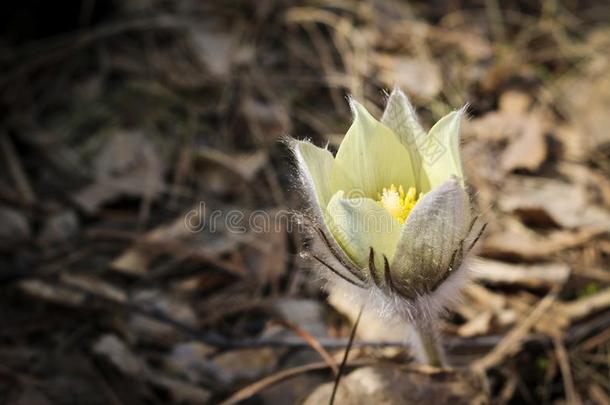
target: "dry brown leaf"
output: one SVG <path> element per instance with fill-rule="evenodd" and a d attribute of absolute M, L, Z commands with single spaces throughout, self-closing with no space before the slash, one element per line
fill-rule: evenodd
<path fill-rule="evenodd" d="M 513 324 L 517 318 L 517 314 L 512 308 L 508 308 L 506 297 L 499 293 L 491 291 L 482 285 L 473 283 L 464 289 L 464 294 L 468 299 L 468 304 L 475 316 L 467 318 L 468 322 L 474 320 L 479 314 L 491 310 L 494 317 L 492 321 L 500 327 L 504 327 Z"/>
<path fill-rule="evenodd" d="M 493 55 L 493 50 L 491 45 L 484 34 L 467 31 L 460 31 L 456 29 L 446 29 L 433 25 L 427 25 L 424 31 L 430 38 L 448 46 L 456 47 L 462 51 L 466 57 L 472 60 L 479 61 L 487 59 Z M 399 25 L 404 26 L 404 24 Z"/>
<path fill-rule="evenodd" d="M 593 313 L 606 309 L 610 306 L 610 287 L 592 295 L 581 298 L 575 301 L 570 302 L 564 305 L 564 311 L 571 319 L 575 320 L 583 318 Z"/>
<path fill-rule="evenodd" d="M 277 354 L 277 348 L 268 348 L 242 349 L 229 351 L 214 357 L 212 364 L 217 367 L 218 373 L 223 383 L 230 384 L 234 384 L 239 381 L 259 378 L 273 370 L 277 364 L 278 359 Z"/>
<path fill-rule="evenodd" d="M 265 103 L 254 98 L 248 97 L 242 102 L 241 109 L 248 122 L 251 131 L 260 139 L 274 141 L 280 137 L 285 135 L 290 132 L 291 126 L 290 117 L 285 106 L 275 103 Z"/>
<path fill-rule="evenodd" d="M 490 331 L 491 321 L 493 317 L 493 313 L 490 311 L 483 311 L 474 318 L 459 327 L 457 330 L 458 335 L 464 337 L 469 337 L 486 334 Z"/>
<path fill-rule="evenodd" d="M 244 154 L 230 155 L 218 150 L 207 148 L 200 148 L 197 152 L 195 157 L 201 161 L 216 164 L 224 169 L 237 175 L 242 179 L 247 182 L 251 181 L 268 162 L 268 154 L 263 150 L 248 154 Z"/>
<path fill-rule="evenodd" d="M 281 318 L 286 320 L 295 325 L 309 334 L 315 337 L 321 337 L 328 336 L 327 327 L 325 321 L 325 317 L 327 310 L 325 306 L 319 301 L 311 299 L 295 298 L 284 297 L 278 299 L 273 302 L 273 308 Z M 282 332 L 292 334 L 294 333 L 286 330 L 283 326 Z M 269 331 L 264 333 L 269 336 Z"/>
<path fill-rule="evenodd" d="M 188 342 L 184 343 L 180 343 L 173 347 L 165 362 L 167 369 L 176 374 L 186 376 L 190 382 L 203 383 L 210 373 L 210 365 L 208 361 L 209 356 L 215 352 L 215 349 L 199 342 Z"/>
<path fill-rule="evenodd" d="M 127 300 L 127 294 L 122 290 L 120 288 L 98 278 L 93 276 L 77 274 L 62 273 L 59 278 L 66 286 L 75 287 L 77 290 L 87 294 L 92 294 L 97 297 L 101 297 L 117 303 L 125 303 Z"/>
<path fill-rule="evenodd" d="M 560 125 L 554 130 L 553 135 L 562 145 L 562 153 L 560 157 L 568 161 L 577 162 L 581 162 L 585 159 L 589 152 L 588 147 L 583 139 L 586 136 L 582 129 L 571 123 Z"/>
<path fill-rule="evenodd" d="M 79 222 L 78 217 L 73 210 L 64 210 L 53 214 L 46 218 L 43 226 L 38 237 L 39 241 L 44 244 L 49 244 L 63 242 L 75 236 L 79 230 Z"/>
<path fill-rule="evenodd" d="M 578 69 L 574 69 L 573 73 L 563 79 L 558 86 L 560 95 L 557 99 L 562 106 L 562 112 L 568 116 L 569 123 L 565 131 L 558 134 L 561 140 L 568 145 L 565 149 L 570 154 L 569 158 L 579 160 L 591 158 L 602 149 L 610 146 L 610 116 L 607 110 L 607 106 L 610 102 L 610 78 L 607 73 L 610 68 L 610 59 L 605 52 L 595 53 L 594 57 L 580 64 Z"/>
<path fill-rule="evenodd" d="M 577 230 L 557 230 L 551 231 L 543 235 L 538 234 L 524 227 L 516 227 L 504 231 L 493 233 L 485 238 L 480 249 L 479 254 L 486 257 L 505 259 L 519 259 L 529 261 L 543 260 L 555 253 L 582 245 L 596 236 L 604 232 L 602 229 L 585 227 Z"/>
<path fill-rule="evenodd" d="M 153 257 L 136 249 L 130 249 L 123 253 L 112 262 L 110 268 L 116 271 L 132 275 L 142 275 L 146 272 Z"/>
<path fill-rule="evenodd" d="M 479 314 L 479 310 L 473 305 L 469 302 L 464 303 L 460 302 L 453 306 L 452 309 L 454 312 L 458 314 L 467 321 L 474 319 Z"/>
<path fill-rule="evenodd" d="M 162 252 L 156 252 L 152 249 L 134 247 L 127 250 L 111 263 L 111 269 L 121 272 L 133 275 L 142 275 L 147 271 L 149 263 L 155 256 Z M 158 243 L 174 241 L 187 237 L 191 234 L 185 222 L 185 217 L 181 216 L 169 224 L 160 226 L 142 236 L 141 242 L 146 243 Z M 191 219 L 198 224 L 200 213 L 194 208 L 191 212 L 195 213 L 195 217 Z"/>
<path fill-rule="evenodd" d="M 610 209 L 610 178 L 604 174 L 602 170 L 592 168 L 584 165 L 567 162 L 560 162 L 557 166 L 558 171 L 563 175 L 568 177 L 572 182 L 582 184 L 593 190 L 596 190 L 605 207 Z"/>
<path fill-rule="evenodd" d="M 508 114 L 526 114 L 531 104 L 532 100 L 531 96 L 523 92 L 515 90 L 509 90 L 501 94 L 499 100 L 498 105 L 500 112 Z"/>
<path fill-rule="evenodd" d="M 93 213 L 103 204 L 122 196 L 154 198 L 165 189 L 164 172 L 164 165 L 156 150 L 155 146 L 140 132 L 134 132 L 120 131 L 110 137 L 96 157 L 94 163 L 95 182 L 75 194 L 74 198 L 81 208 L 88 212 Z"/>
<path fill-rule="evenodd" d="M 465 122 L 464 131 L 465 135 L 472 135 L 480 139 L 494 142 L 507 141 L 508 145 L 502 152 L 500 158 L 500 166 L 504 172 L 510 172 L 519 169 L 524 169 L 530 171 L 536 171 L 546 159 L 547 153 L 547 146 L 545 138 L 545 133 L 547 126 L 546 120 L 542 112 L 536 110 L 527 112 L 532 99 L 527 95 L 516 91 L 507 91 L 500 97 L 499 110 L 490 112 L 479 118 Z"/>
<path fill-rule="evenodd" d="M 60 304 L 77 307 L 83 304 L 87 298 L 87 294 L 84 292 L 74 290 L 67 287 L 64 287 L 41 280 L 32 279 L 20 282 L 19 287 L 28 294 L 34 297 Z"/>
<path fill-rule="evenodd" d="M 533 327 L 538 332 L 551 335 L 561 334 L 570 324 L 570 319 L 568 314 L 565 309 L 565 304 L 559 301 L 557 302 L 543 314 Z M 536 298 L 526 292 L 522 292 L 514 296 L 509 299 L 510 305 L 519 315 L 521 319 L 529 315 Z"/>
<path fill-rule="evenodd" d="M 197 317 L 193 309 L 189 303 L 176 297 L 170 296 L 160 291 L 152 290 L 143 290 L 135 292 L 132 298 L 133 304 L 139 307 L 144 308 L 153 313 L 158 313 L 166 317 L 182 324 L 190 328 L 196 328 L 197 322 Z M 166 344 L 181 337 L 180 332 L 172 325 L 167 322 L 160 320 L 159 321 L 149 316 L 135 313 L 131 313 L 129 319 L 129 331 L 135 333 L 140 340 L 152 342 L 157 344 L 161 343 Z"/>
<path fill-rule="evenodd" d="M 582 227 L 598 228 L 606 231 L 610 230 L 610 213 L 606 210 L 592 204 L 588 201 L 588 197 L 585 187 L 579 184 L 574 184 L 552 179 L 514 176 L 507 180 L 504 193 L 499 200 L 499 206 L 503 211 L 514 213 L 526 223 L 542 227 L 560 226 L 568 229 Z"/>
<path fill-rule="evenodd" d="M 97 340 L 93 347 L 94 353 L 105 357 L 117 368 L 126 375 L 138 378 L 142 376 L 146 369 L 145 365 L 127 346 L 124 342 L 120 340 L 117 336 L 108 334 L 103 336 Z"/>
<path fill-rule="evenodd" d="M 190 25 L 189 30 L 191 42 L 196 55 L 202 65 L 206 67 L 209 73 L 217 77 L 221 78 L 230 74 L 232 65 L 232 54 L 236 47 L 230 31 L 217 29 L 199 23 Z"/>
<path fill-rule="evenodd" d="M 548 287 L 559 284 L 563 284 L 567 279 L 570 273 L 570 269 L 566 264 L 560 263 L 551 263 L 531 265 L 517 264 L 510 264 L 498 261 L 483 259 L 477 259 L 472 262 L 473 277 L 478 280 L 491 283 L 504 284 L 513 284 L 522 285 L 530 287 Z"/>
<path fill-rule="evenodd" d="M 104 335 L 94 344 L 93 351 L 97 354 L 104 357 L 112 364 L 125 374 L 138 379 L 145 379 L 158 386 L 160 386 L 168 390 L 176 402 L 185 402 L 199 404 L 209 403 L 211 395 L 207 390 L 198 387 L 172 377 L 167 376 L 149 367 L 147 363 L 138 357 L 124 342 L 114 335 Z"/>
<path fill-rule="evenodd" d="M 388 405 L 401 404 L 405 405 L 427 403 L 433 404 L 476 405 L 488 404 L 489 400 L 485 391 L 485 383 L 467 371 L 433 372 L 426 373 L 413 370 L 402 370 L 386 365 L 380 366 L 362 367 L 350 373 L 342 379 L 338 389 L 335 403 L 345 405 L 383 404 Z M 306 400 L 302 405 L 316 405 L 328 403 L 333 389 L 333 382 L 319 386 Z"/>
<path fill-rule="evenodd" d="M 257 211 L 257 217 L 254 217 L 251 226 L 253 227 L 248 234 L 248 238 L 251 242 L 244 250 L 245 264 L 258 281 L 262 283 L 273 282 L 277 282 L 281 276 L 285 273 L 288 260 L 288 255 L 287 244 L 288 240 L 285 225 L 285 219 L 280 216 L 285 215 L 285 211 L 281 210 L 271 210 L 269 211 Z M 261 220 L 256 223 L 256 218 Z"/>
<path fill-rule="evenodd" d="M 571 320 L 568 314 L 563 309 L 563 305 L 557 302 L 545 315 L 541 317 L 534 327 L 535 330 L 546 335 L 551 336 L 557 335 L 563 333 L 570 325 Z"/>
<path fill-rule="evenodd" d="M 380 80 L 389 88 L 397 86 L 410 95 L 421 100 L 429 100 L 435 97 L 441 91 L 443 82 L 440 68 L 436 63 L 430 60 L 405 56 L 398 56 L 383 54 L 379 54 L 371 59 L 380 69 Z"/>
<path fill-rule="evenodd" d="M 488 353 L 483 357 L 475 361 L 471 366 L 471 370 L 482 372 L 501 363 L 507 357 L 519 351 L 526 335 L 547 312 L 557 300 L 557 296 L 558 288 L 555 288 L 536 304 L 536 306 L 529 312 L 525 318 L 520 320 L 502 340 Z"/>
<path fill-rule="evenodd" d="M 495 313 L 502 311 L 506 306 L 506 299 L 504 295 L 494 292 L 479 284 L 471 284 L 464 289 L 464 293 L 471 301 L 475 301 L 478 308 L 474 310 L 477 313 L 482 310 L 491 308 Z"/>
<path fill-rule="evenodd" d="M 170 223 L 162 225 L 148 232 L 137 241 L 136 246 L 129 248 L 113 261 L 110 268 L 116 271 L 135 276 L 140 276 L 146 273 L 151 262 L 158 256 L 165 253 L 171 253 L 178 257 L 198 257 L 222 266 L 222 262 L 215 259 L 218 255 L 231 251 L 236 247 L 240 240 L 240 235 L 228 231 L 224 226 L 227 222 L 220 218 L 216 217 L 212 225 L 212 210 L 204 205 L 194 207 L 183 215 L 178 217 Z M 231 271 L 236 270 L 225 266 L 226 270 Z"/>
<path fill-rule="evenodd" d="M 523 119 L 521 131 L 518 137 L 512 138 L 507 148 L 503 151 L 500 162 L 502 169 L 506 172 L 510 172 L 519 169 L 525 169 L 533 172 L 539 168 L 546 158 L 547 154 L 547 147 L 544 135 L 544 128 L 541 119 L 537 116 L 532 114 Z"/>
<path fill-rule="evenodd" d="M 178 379 L 157 373 L 154 373 L 149 377 L 152 383 L 164 388 L 170 393 L 173 403 L 202 404 L 200 405 L 209 404 L 212 394 L 207 390 L 197 385 L 187 383 Z"/>
<path fill-rule="evenodd" d="M 480 140 L 491 141 L 501 141 L 510 138 L 518 138 L 523 128 L 523 115 L 519 113 L 492 111 L 479 118 L 471 120 L 464 120 L 463 127 L 464 136 L 473 136 Z"/>

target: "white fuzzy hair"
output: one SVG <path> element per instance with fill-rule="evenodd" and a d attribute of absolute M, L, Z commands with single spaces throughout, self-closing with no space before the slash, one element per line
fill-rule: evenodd
<path fill-rule="evenodd" d="M 410 323 L 415 324 L 434 321 L 445 314 L 448 308 L 458 303 L 462 299 L 461 291 L 471 278 L 472 272 L 468 261 L 466 261 L 457 269 L 453 270 L 449 276 L 432 292 L 425 294 L 419 295 L 414 299 L 405 298 L 395 293 L 384 290 L 371 283 L 365 288 L 361 288 L 346 282 L 322 266 L 316 266 L 322 278 L 327 280 L 325 288 L 339 294 L 357 307 L 365 302 L 367 310 L 374 311 L 380 317 L 389 320 L 399 318 Z"/>

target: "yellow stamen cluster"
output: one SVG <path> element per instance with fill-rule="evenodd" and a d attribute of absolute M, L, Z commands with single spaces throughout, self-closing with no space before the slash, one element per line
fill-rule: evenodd
<path fill-rule="evenodd" d="M 393 183 L 388 190 L 388 188 L 383 188 L 382 192 L 378 194 L 378 201 L 382 207 L 386 209 L 390 214 L 402 224 L 406 221 L 411 211 L 419 199 L 424 194 L 420 193 L 418 196 L 415 187 L 410 187 L 406 193 L 402 185 L 396 187 Z"/>

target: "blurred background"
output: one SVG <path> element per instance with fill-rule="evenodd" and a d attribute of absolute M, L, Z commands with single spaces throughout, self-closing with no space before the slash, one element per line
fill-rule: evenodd
<path fill-rule="evenodd" d="M 610 4 L 592 1 L 449 0 L 445 1 L 251 0 L 214 1 L 110 0 L 57 1 L 4 1 L 0 11 L 0 402 L 12 405 L 218 403 L 277 404 L 317 403 L 307 395 L 332 381 L 354 322 L 354 310 L 338 300 L 327 300 L 311 264 L 298 257 L 305 236 L 291 228 L 291 220 L 255 231 L 247 220 L 253 212 L 274 219 L 302 206 L 289 153 L 279 139 L 288 134 L 335 150 L 351 121 L 346 96 L 352 94 L 379 117 L 388 91 L 397 85 L 411 97 L 426 129 L 443 115 L 468 103 L 469 119 L 463 124 L 462 139 L 466 172 L 477 203 L 489 225 L 474 265 L 479 282 L 466 290 L 463 301 L 448 314 L 441 328 L 452 364 L 477 369 L 487 382 L 469 390 L 467 402 L 607 404 L 610 398 Z M 358 389 L 369 366 L 388 368 L 412 364 L 399 327 L 364 316 L 351 351 L 342 387 Z M 415 391 L 426 385 L 388 379 L 365 381 L 392 403 L 407 403 L 399 389 Z M 434 382 L 439 393 L 452 381 Z"/>

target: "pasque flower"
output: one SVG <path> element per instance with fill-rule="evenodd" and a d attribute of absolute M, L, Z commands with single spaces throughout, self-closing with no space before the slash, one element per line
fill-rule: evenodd
<path fill-rule="evenodd" d="M 401 91 L 396 88 L 389 97 L 381 121 L 376 120 L 358 101 L 350 100 L 354 120 L 334 157 L 331 152 L 306 141 L 290 140 L 305 192 L 309 198 L 312 238 L 308 253 L 325 271 L 331 282 L 349 285 L 370 297 L 379 298 L 383 306 L 415 322 L 433 319 L 458 293 L 466 274 L 464 259 L 482 231 L 476 227 L 468 194 L 465 189 L 464 177 L 459 149 L 459 131 L 463 110 L 452 112 L 441 119 L 426 133 L 418 122 L 414 109 Z"/>

